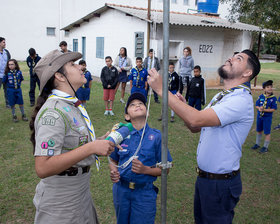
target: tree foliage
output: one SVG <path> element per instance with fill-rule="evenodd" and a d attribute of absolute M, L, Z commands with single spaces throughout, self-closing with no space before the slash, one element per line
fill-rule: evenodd
<path fill-rule="evenodd" d="M 231 5 L 230 11 L 229 20 L 234 21 L 238 20 L 238 21 L 250 24 L 259 26 L 263 28 L 267 28 L 275 30 L 280 30 L 280 0 L 220 0 L 221 3 L 230 3 Z"/>

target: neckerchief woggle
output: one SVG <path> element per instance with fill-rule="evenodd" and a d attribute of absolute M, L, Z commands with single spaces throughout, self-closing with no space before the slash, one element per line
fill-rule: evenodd
<path fill-rule="evenodd" d="M 229 94 L 233 92 L 235 91 L 233 90 L 240 89 L 244 89 L 246 90 L 251 94 L 250 82 L 246 82 L 242 84 L 235 87 L 231 88 L 230 89 L 221 91 L 218 95 L 217 93 L 217 97 L 214 97 L 208 105 L 207 108 L 211 107 L 213 106 L 221 100 L 224 96 Z"/>
<path fill-rule="evenodd" d="M 89 116 L 86 110 L 82 104 L 80 104 L 76 107 L 80 110 L 81 114 L 85 121 L 92 141 L 96 140 L 96 138 L 93 125 L 92 124 Z M 75 97 L 71 96 L 66 93 L 56 89 L 54 89 L 53 91 L 52 89 L 52 94 L 50 94 L 48 98 L 51 99 L 62 99 L 66 101 L 71 102 L 74 104 L 79 100 Z M 97 171 L 99 171 L 100 163 L 99 159 L 97 155 L 93 155 L 95 156 L 95 159 Z"/>

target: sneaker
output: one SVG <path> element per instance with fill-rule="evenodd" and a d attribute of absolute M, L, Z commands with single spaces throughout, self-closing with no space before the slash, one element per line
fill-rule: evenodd
<path fill-rule="evenodd" d="M 109 112 L 109 115 L 114 116 L 115 115 L 111 109 Z"/>
<path fill-rule="evenodd" d="M 279 126 L 274 127 L 274 130 L 279 130 L 280 128 L 280 124 L 277 125 Z"/>
<path fill-rule="evenodd" d="M 162 121 L 162 117 L 161 115 L 158 119 L 158 121 Z"/>
<path fill-rule="evenodd" d="M 104 114 L 105 116 L 109 115 L 109 111 L 105 110 Z"/>
<path fill-rule="evenodd" d="M 123 104 L 125 104 L 124 98 L 123 100 L 121 97 L 120 102 Z"/>
<path fill-rule="evenodd" d="M 256 144 L 250 148 L 254 150 L 255 150 L 259 148 L 260 146 Z"/>
<path fill-rule="evenodd" d="M 13 117 L 13 120 L 15 123 L 18 122 L 17 116 L 15 114 Z"/>
<path fill-rule="evenodd" d="M 173 123 L 175 121 L 174 118 L 175 117 L 171 117 L 170 123 L 171 121 Z"/>
<path fill-rule="evenodd" d="M 259 152 L 259 153 L 263 154 L 261 153 L 267 153 L 268 152 L 268 148 L 264 147 L 262 147 Z"/>
<path fill-rule="evenodd" d="M 155 103 L 160 104 L 160 101 L 159 100 L 155 100 Z"/>
<path fill-rule="evenodd" d="M 25 114 L 23 115 L 22 116 L 22 120 L 24 121 L 28 121 L 28 119 Z"/>
<path fill-rule="evenodd" d="M 36 104 L 33 102 L 32 102 L 30 103 L 30 107 L 32 107 Z"/>
<path fill-rule="evenodd" d="M 6 108 L 9 109 L 12 107 L 10 105 L 6 105 Z"/>

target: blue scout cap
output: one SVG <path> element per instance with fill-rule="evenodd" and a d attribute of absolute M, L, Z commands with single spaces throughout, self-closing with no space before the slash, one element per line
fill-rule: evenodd
<path fill-rule="evenodd" d="M 125 114 L 127 114 L 127 109 L 131 102 L 136 99 L 139 100 L 144 103 L 145 107 L 146 105 L 146 99 L 145 97 L 142 93 L 136 92 L 132 94 L 131 94 L 128 99 L 125 109 Z"/>
<path fill-rule="evenodd" d="M 262 83 L 262 85 L 263 89 L 268 86 L 272 86 L 273 85 L 273 81 L 272 80 L 268 80 L 268 81 Z"/>

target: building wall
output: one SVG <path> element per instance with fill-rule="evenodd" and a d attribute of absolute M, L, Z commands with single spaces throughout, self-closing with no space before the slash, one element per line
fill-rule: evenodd
<path fill-rule="evenodd" d="M 59 1 L 55 0 L 50 0 L 46 1 L 42 0 L 30 0 L 26 1 L 18 0 L 1 0 L 1 12 L 0 16 L 1 26 L 1 32 L 0 36 L 5 37 L 7 45 L 7 48 L 10 52 L 13 58 L 20 60 L 25 60 L 28 55 L 28 49 L 31 47 L 35 48 L 40 55 L 46 54 L 50 49 L 54 49 L 59 41 Z M 56 27 L 55 36 L 46 36 L 46 27 Z"/>
<path fill-rule="evenodd" d="M 88 70 L 91 71 L 94 76 L 100 76 L 101 69 L 105 66 L 105 59 L 96 58 L 96 37 L 104 37 L 104 57 L 109 56 L 114 60 L 118 54 L 121 47 L 127 47 L 128 58 L 129 56 L 135 66 L 135 49 L 134 32 L 144 32 L 145 36 L 144 45 L 144 50 L 146 47 L 146 39 L 147 41 L 146 32 L 147 28 L 146 26 L 146 22 L 131 16 L 127 16 L 123 13 L 116 10 L 109 9 L 109 10 L 101 14 L 100 18 L 94 18 L 88 23 L 83 23 L 79 28 L 75 28 L 70 31 L 69 40 L 69 44 L 74 39 L 78 39 L 78 48 L 81 53 L 82 51 L 82 36 L 86 37 L 86 61 L 88 66 Z M 146 55 L 146 52 L 143 53 Z"/>
<path fill-rule="evenodd" d="M 58 45 L 61 40 L 69 40 L 60 29 L 77 20 L 89 13 L 101 7 L 106 3 L 110 3 L 134 6 L 147 8 L 147 0 L 82 0 L 30 0 L 26 1 L 20 0 L 1 0 L 1 12 L 0 16 L 1 26 L 1 32 L 0 36 L 6 37 L 7 48 L 15 59 L 20 60 L 25 60 L 28 54 L 28 50 L 31 46 L 36 49 L 39 55 L 43 56 L 51 50 L 58 48 Z M 170 6 L 170 11 L 176 11 L 187 12 L 188 8 L 195 9 L 195 0 L 190 0 L 188 5 L 184 5 L 182 0 L 177 0 L 177 4 L 171 3 Z M 163 5 L 162 0 L 151 0 L 151 7 L 153 8 L 162 9 Z M 55 27 L 56 36 L 46 36 L 46 27 Z M 73 47 L 71 42 L 69 42 L 69 50 Z M 223 9 L 222 4 L 219 9 Z"/>
<path fill-rule="evenodd" d="M 170 40 L 169 49 L 170 59 L 174 61 L 176 70 L 179 71 L 179 64 L 178 60 L 183 54 L 183 47 L 189 46 L 192 50 L 192 54 L 195 65 L 200 65 L 202 69 L 202 74 L 206 81 L 207 86 L 214 86 L 220 84 L 220 79 L 217 74 L 217 70 L 228 58 L 232 56 L 235 51 L 240 51 L 250 47 L 251 36 L 246 32 L 234 30 L 219 28 L 198 27 L 178 26 L 171 25 L 170 28 Z M 162 59 L 162 26 L 158 26 L 157 31 L 156 40 L 152 42 L 160 59 Z"/>

